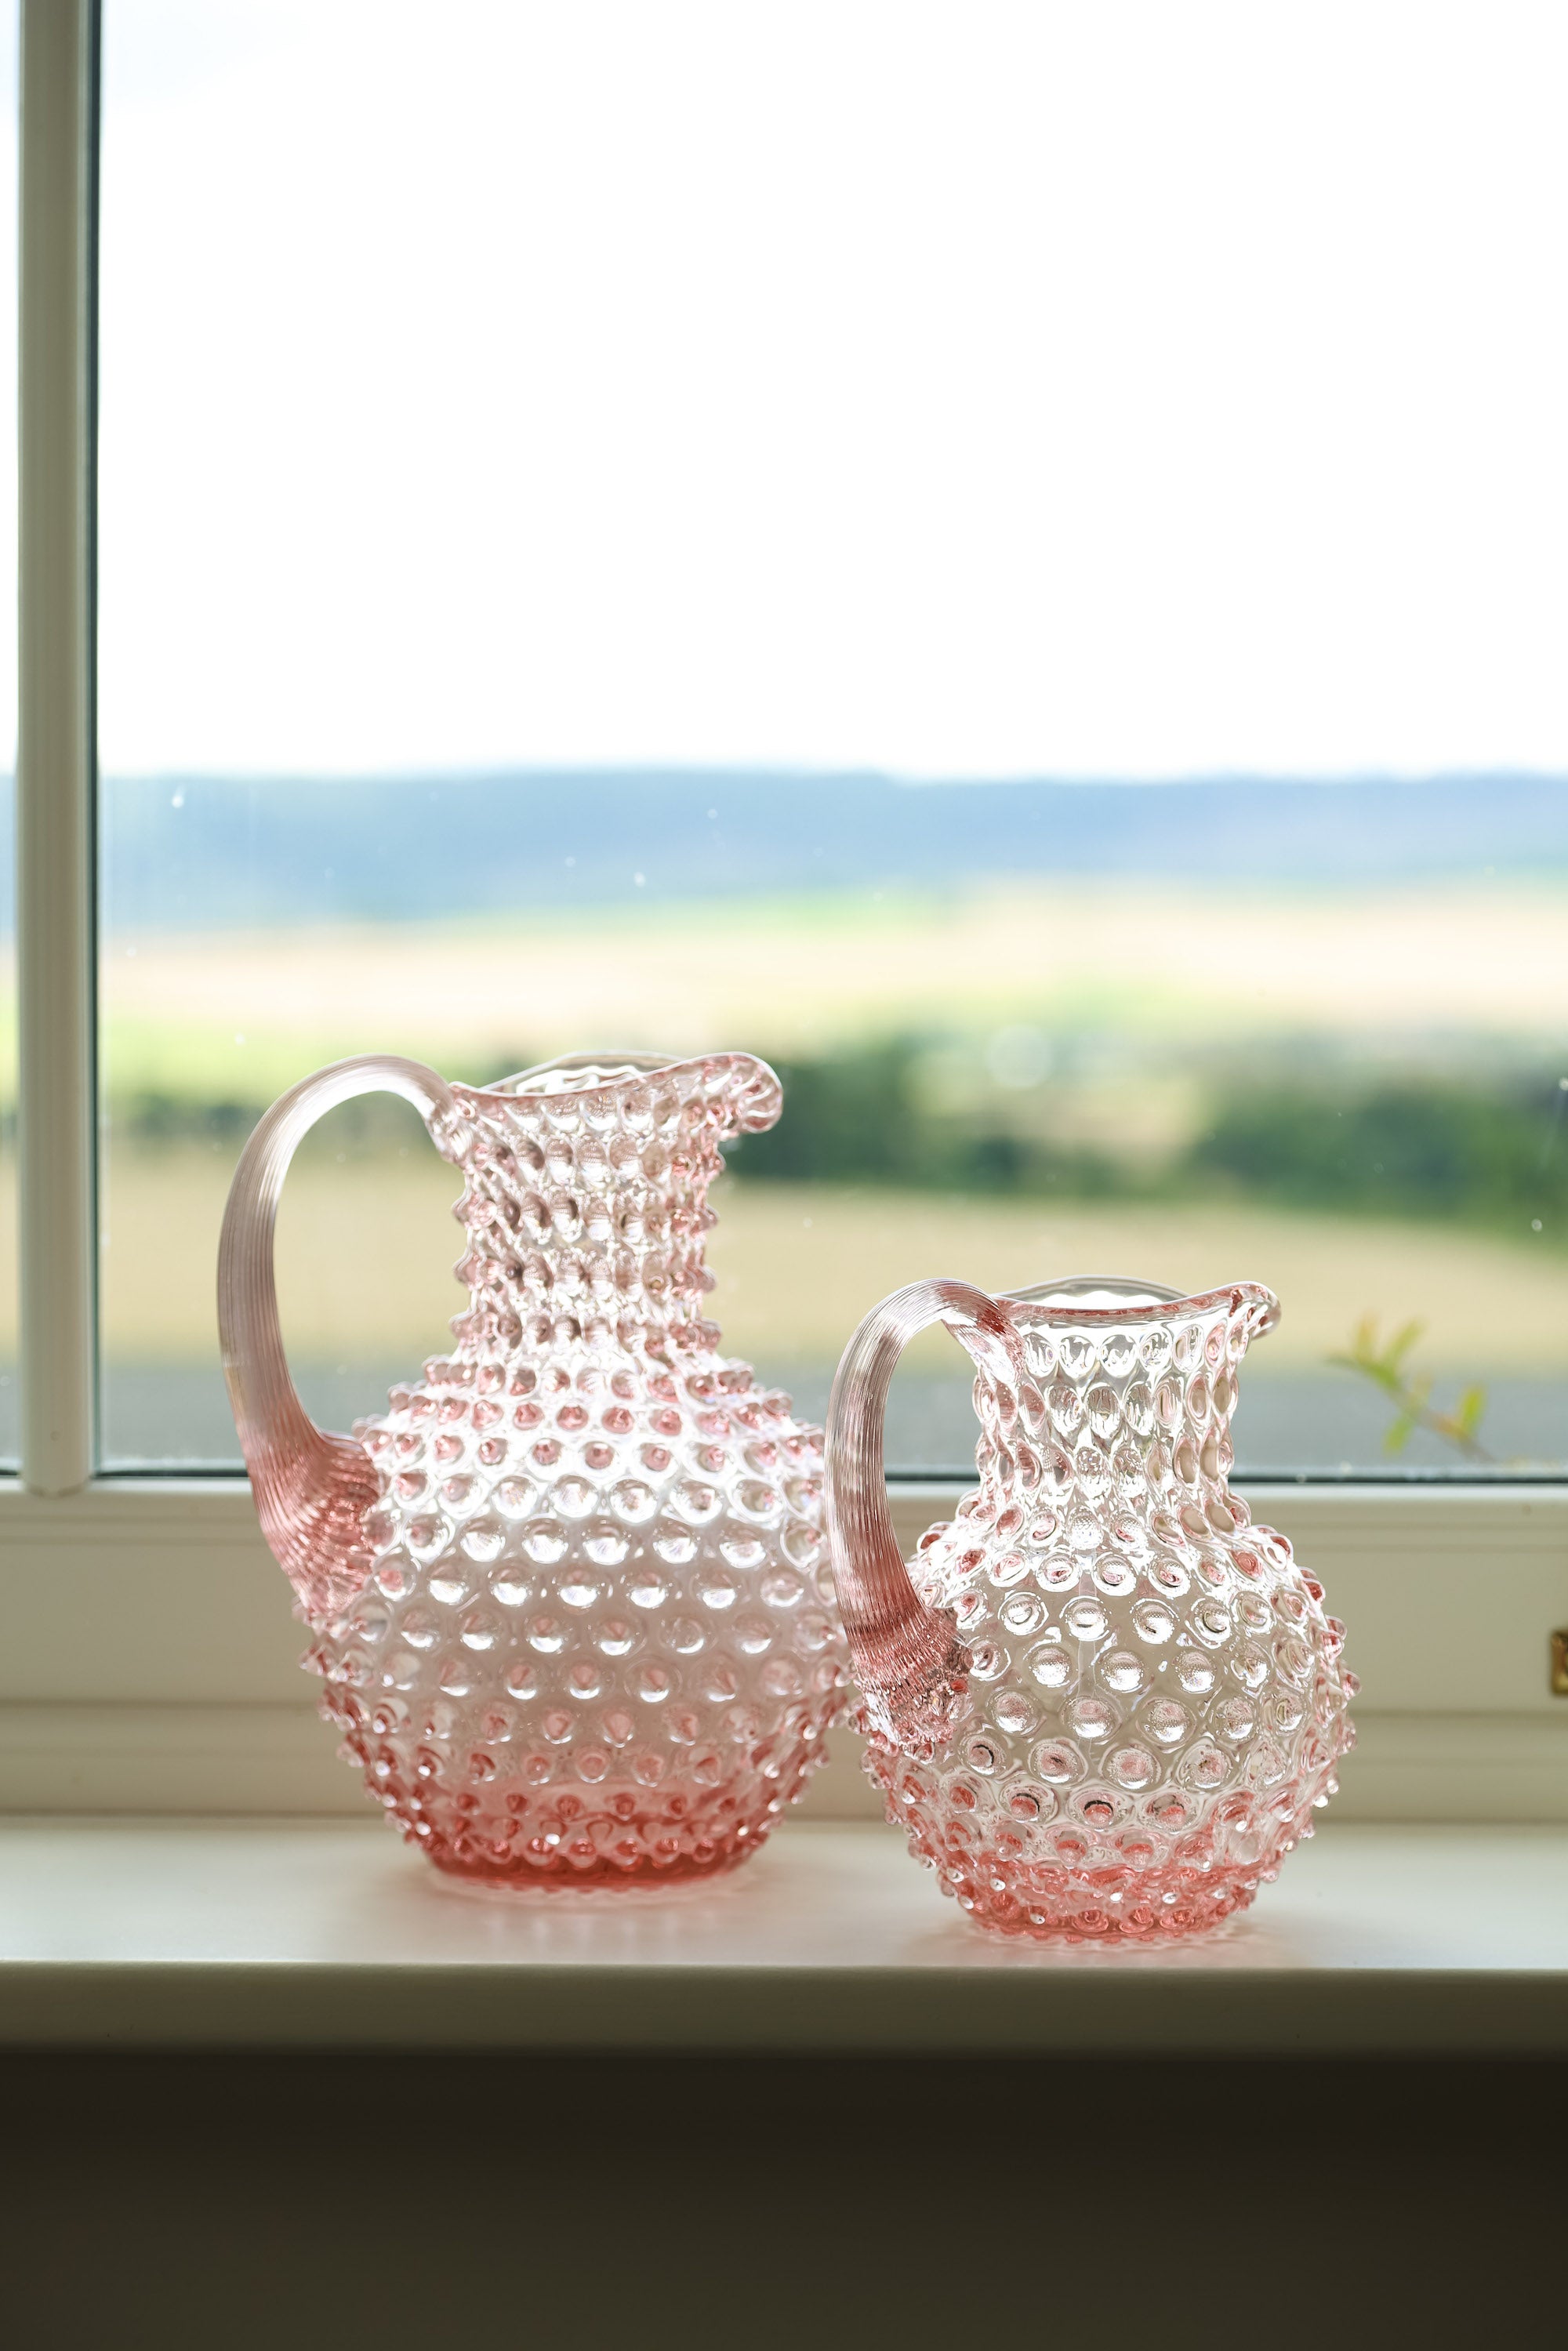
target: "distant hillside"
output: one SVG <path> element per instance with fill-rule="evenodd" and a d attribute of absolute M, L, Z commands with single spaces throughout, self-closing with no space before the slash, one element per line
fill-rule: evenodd
<path fill-rule="evenodd" d="M 904 784 L 874 775 L 580 771 L 357 781 L 112 780 L 106 784 L 105 912 L 113 927 L 181 928 L 474 913 L 533 904 L 561 909 L 642 894 L 677 898 L 789 890 L 938 886 L 960 876 L 1115 874 L 1352 884 L 1521 872 L 1568 872 L 1568 778 L 1510 775 L 1343 783 L 1216 779 L 1155 785 L 1060 782 Z M 5 824 L 0 888 L 10 904 L 10 824 Z"/>

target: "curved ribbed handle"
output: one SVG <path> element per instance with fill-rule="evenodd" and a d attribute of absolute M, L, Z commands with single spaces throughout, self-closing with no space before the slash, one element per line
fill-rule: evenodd
<path fill-rule="evenodd" d="M 959 1280 L 930 1280 L 902 1288 L 867 1315 L 848 1343 L 834 1380 L 826 1428 L 826 1513 L 836 1590 L 856 1672 L 872 1724 L 900 1745 L 940 1733 L 970 1662 L 950 1613 L 930 1609 L 915 1591 L 901 1556 L 887 1503 L 883 1460 L 883 1419 L 892 1374 L 909 1339 L 938 1320 L 946 1322 L 978 1361 L 999 1350 L 998 1370 L 1010 1360 L 1016 1343 L 1003 1305 Z"/>
<path fill-rule="evenodd" d="M 411 1101 L 430 1122 L 434 1113 L 455 1113 L 454 1096 L 444 1081 L 423 1064 L 393 1056 L 365 1056 L 328 1066 L 286 1092 L 259 1121 L 241 1157 L 229 1192 L 218 1252 L 218 1317 L 222 1355 L 230 1400 L 265 1539 L 293 1583 L 309 1619 L 329 1620 L 341 1611 L 363 1583 L 362 1525 L 365 1510 L 379 1496 L 378 1476 L 362 1447 L 353 1438 L 323 1432 L 307 1416 L 288 1373 L 278 1318 L 274 1270 L 275 1216 L 287 1167 L 303 1134 L 330 1107 L 370 1091 L 388 1091 Z"/>

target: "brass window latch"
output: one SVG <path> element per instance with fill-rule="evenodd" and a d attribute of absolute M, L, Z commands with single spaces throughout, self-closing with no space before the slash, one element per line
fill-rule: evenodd
<path fill-rule="evenodd" d="M 1568 1627 L 1554 1629 L 1550 1637 L 1551 1670 L 1550 1680 L 1552 1695 L 1568 1698 Z"/>

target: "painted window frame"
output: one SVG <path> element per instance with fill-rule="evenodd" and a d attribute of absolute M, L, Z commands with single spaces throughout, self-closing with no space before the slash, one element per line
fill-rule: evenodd
<path fill-rule="evenodd" d="M 359 1810 L 358 1787 L 338 1770 L 293 1660 L 298 1645 L 242 1477 L 101 1476 L 96 1468 L 97 1177 L 94 582 L 99 6 L 96 0 L 21 0 L 19 671 L 17 834 L 22 1459 L 19 1476 L 0 1481 L 0 1809 L 263 1812 Z M 1334 1484 L 1243 1481 L 1255 1514 L 1279 1524 L 1307 1552 L 1347 1620 L 1364 1685 L 1361 1757 L 1350 1769 L 1347 1808 L 1365 1818 L 1568 1819 L 1568 1703 L 1551 1690 L 1550 1635 L 1568 1619 L 1568 1480 L 1468 1485 L 1366 1480 Z M 894 1514 L 906 1538 L 951 1510 L 957 1489 L 936 1479 L 899 1485 Z M 816 1812 L 864 1811 L 853 1776 L 831 1770 L 817 1785 Z"/>

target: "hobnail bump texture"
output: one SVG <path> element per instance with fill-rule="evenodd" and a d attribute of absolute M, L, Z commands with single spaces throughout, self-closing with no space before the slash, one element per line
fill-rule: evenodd
<path fill-rule="evenodd" d="M 468 1309 L 453 1324 L 455 1344 L 346 1439 L 329 1439 L 277 1406 L 282 1349 L 262 1325 L 270 1291 L 270 1221 L 287 1153 L 265 1181 L 266 1136 L 242 1164 L 224 1240 L 225 1343 L 236 1416 L 269 1542 L 290 1573 L 316 1638 L 304 1662 L 326 1679 L 323 1707 L 386 1813 L 443 1870 L 500 1887 L 631 1886 L 713 1874 L 754 1852 L 822 1755 L 823 1734 L 841 1710 L 848 1667 L 822 1531 L 821 1437 L 720 1347 L 706 1311 L 707 1194 L 726 1136 L 771 1124 L 781 1100 L 774 1074 L 747 1055 L 671 1063 L 631 1056 L 576 1057 L 482 1091 L 421 1077 L 399 1087 L 422 1102 L 437 1147 L 462 1170 Z M 371 1492 L 334 1518 L 310 1474 L 332 1479 L 340 1458 Z M 266 1218 L 267 1295 L 239 1278 L 253 1226 Z M 313 1085 L 341 1100 L 327 1071 L 268 1113 L 275 1120 Z M 251 1407 L 261 1390 L 273 1395 L 270 1422 Z"/>
<path fill-rule="evenodd" d="M 1278 1319 L 1273 1295 L 1250 1282 L 1187 1299 L 1144 1283 L 1085 1280 L 993 1300 L 959 1283 L 920 1283 L 889 1300 L 862 1324 L 841 1364 L 829 1416 L 829 1520 L 839 1593 L 863 1700 L 867 1769 L 915 1855 L 979 1923 L 1009 1933 L 1113 1941 L 1159 1939 L 1208 1928 L 1249 1904 L 1337 1788 L 1335 1767 L 1354 1739 L 1346 1710 L 1357 1683 L 1341 1664 L 1344 1630 L 1281 1533 L 1256 1523 L 1228 1485 L 1238 1370 L 1251 1335 Z M 976 1357 L 978 1485 L 903 1566 L 883 1499 L 881 1426 L 888 1377 L 906 1338 L 941 1318 Z"/>

